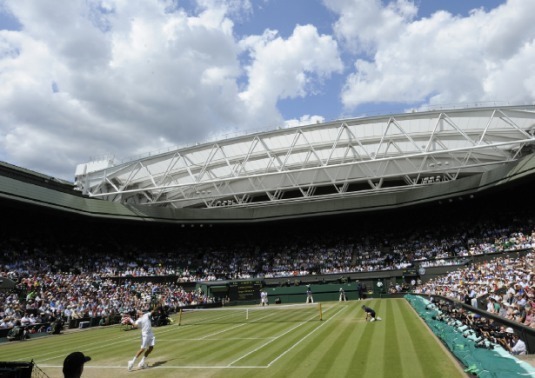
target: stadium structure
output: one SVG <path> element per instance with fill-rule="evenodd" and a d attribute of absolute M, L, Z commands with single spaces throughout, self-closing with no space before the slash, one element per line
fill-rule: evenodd
<path fill-rule="evenodd" d="M 368 231 L 386 223 L 389 230 L 411 223 L 428 225 L 433 217 L 447 224 L 449 212 L 461 219 L 497 198 L 515 210 L 532 212 L 531 196 L 535 182 L 535 105 L 439 110 L 347 119 L 320 124 L 280 129 L 176 149 L 125 161 L 108 159 L 81 164 L 76 167 L 73 183 L 0 162 L 0 208 L 8 221 L 5 227 L 37 235 L 37 251 L 40 238 L 47 241 L 52 229 L 50 253 L 57 245 L 97 246 L 89 252 L 109 256 L 108 251 L 120 252 L 141 241 L 139 250 L 158 251 L 159 244 L 183 247 L 171 250 L 170 257 L 190 248 L 200 261 L 211 256 L 210 251 L 250 236 L 249 258 L 284 230 L 283 241 L 321 234 L 337 239 L 336 229 L 348 227 L 351 240 L 366 240 Z M 422 282 L 446 274 L 456 265 L 466 266 L 470 261 L 452 259 L 454 265 L 424 267 L 416 262 L 406 268 L 322 274 L 320 264 L 312 268 L 314 273 L 301 276 L 291 285 L 289 277 L 242 279 L 191 282 L 189 288 L 199 287 L 212 296 L 237 301 L 257 303 L 261 286 L 267 287 L 286 304 L 304 300 L 303 284 L 314 285 L 315 300 L 337 300 L 341 284 L 347 284 L 345 292 L 355 297 L 364 286 L 374 298 L 383 298 L 390 283 L 422 278 Z M 468 310 L 514 327 L 523 336 L 531 353 L 535 350 L 535 336 L 530 329 L 461 303 Z M 176 282 L 176 275 L 136 277 L 137 282 Z M 441 217 L 434 217 L 434 204 L 452 204 L 440 212 Z M 431 210 L 431 215 L 418 220 L 416 208 Z M 14 282 L 3 280 L 0 290 L 14 290 Z M 476 198 L 477 206 L 464 206 L 466 198 Z M 76 272 L 76 263 L 57 269 Z M 483 261 L 488 257 L 472 255 L 471 263 Z M 508 252 L 508 256 L 526 254 L 527 250 Z M 336 223 L 330 215 L 342 215 L 342 221 Z M 222 227 L 202 228 L 196 225 L 216 225 Z M 319 220 L 318 225 L 300 220 Z M 308 231 L 299 233 L 298 226 Z"/>
<path fill-rule="evenodd" d="M 477 195 L 481 191 L 499 188 L 520 180 L 532 180 L 535 172 L 535 105 L 484 107 L 429 111 L 346 119 L 320 124 L 280 129 L 181 148 L 125 161 L 107 159 L 80 164 L 76 167 L 74 183 L 66 183 L 49 177 L 20 170 L 15 175 L 10 167 L 3 166 L 1 197 L 8 199 L 41 205 L 95 217 L 187 223 L 214 223 L 253 222 L 389 209 Z"/>

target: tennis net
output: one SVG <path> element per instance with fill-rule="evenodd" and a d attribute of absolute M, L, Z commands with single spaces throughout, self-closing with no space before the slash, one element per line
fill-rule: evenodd
<path fill-rule="evenodd" d="M 208 324 L 245 323 L 294 322 L 321 321 L 323 317 L 322 312 L 321 303 L 305 304 L 286 305 L 243 307 L 224 307 L 212 309 L 180 309 L 178 325 Z"/>

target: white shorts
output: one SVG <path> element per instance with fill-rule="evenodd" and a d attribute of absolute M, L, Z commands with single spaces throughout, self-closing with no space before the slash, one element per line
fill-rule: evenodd
<path fill-rule="evenodd" d="M 153 334 L 149 334 L 145 335 L 142 335 L 142 337 L 141 348 L 145 349 L 152 346 L 152 348 L 155 344 L 155 338 Z"/>

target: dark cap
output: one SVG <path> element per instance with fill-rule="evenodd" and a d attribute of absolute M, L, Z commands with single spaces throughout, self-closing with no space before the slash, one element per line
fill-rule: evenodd
<path fill-rule="evenodd" d="M 66 357 L 63 364 L 63 372 L 66 378 L 73 374 L 76 374 L 83 365 L 92 359 L 88 356 L 86 356 L 80 352 L 73 352 Z"/>

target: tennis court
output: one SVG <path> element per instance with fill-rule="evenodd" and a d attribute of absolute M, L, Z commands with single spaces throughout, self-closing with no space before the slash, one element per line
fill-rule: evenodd
<path fill-rule="evenodd" d="M 372 299 L 367 301 L 335 302 L 308 305 L 231 307 L 221 310 L 186 311 L 181 316 L 177 314 L 172 325 L 155 328 L 156 346 L 148 360 L 149 369 L 128 371 L 126 365 L 139 348 L 140 330 L 124 331 L 121 326 L 102 327 L 37 338 L 27 341 L 0 344 L 0 359 L 4 361 L 32 361 L 50 377 L 60 377 L 63 358 L 72 351 L 81 351 L 93 359 L 86 364 L 83 377 L 245 377 L 418 377 L 465 377 L 461 368 L 431 333 L 404 299 Z M 375 309 L 383 320 L 372 323 L 364 322 L 363 303 Z"/>

